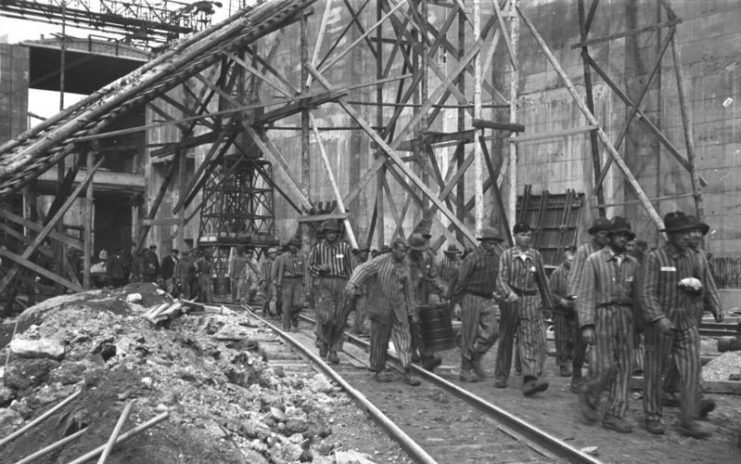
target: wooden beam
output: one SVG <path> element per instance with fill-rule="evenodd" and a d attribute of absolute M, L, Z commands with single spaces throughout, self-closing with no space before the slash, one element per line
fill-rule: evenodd
<path fill-rule="evenodd" d="M 704 212 L 702 197 L 699 190 L 700 178 L 696 171 L 695 160 L 696 157 L 695 150 L 693 128 L 691 117 L 691 108 L 686 101 L 686 94 L 682 64 L 680 53 L 677 47 L 675 34 L 671 36 L 671 45 L 678 95 L 679 103 L 688 161 L 692 192 L 695 203 L 696 214 L 698 218 L 703 218 Z M 665 6 L 670 13 L 674 14 L 667 2 Z"/>
<path fill-rule="evenodd" d="M 19 264 L 25 263 L 47 237 L 52 230 L 62 218 L 88 183 L 91 182 L 95 173 L 102 164 L 104 159 L 102 156 L 96 162 L 92 169 L 89 169 L 85 178 L 67 198 L 67 199 L 56 212 L 55 214 L 38 234 L 33 241 L 23 252 L 18 258 L 24 262 L 22 263 L 16 259 L 12 259 Z M 10 269 L 4 278 L 0 282 L 0 294 L 4 291 L 9 283 L 13 280 L 19 271 L 18 265 Z M 72 287 L 67 287 L 79 292 L 81 287 L 73 285 Z M 59 282 L 66 286 L 71 283 L 59 277 L 65 283 Z"/>
<path fill-rule="evenodd" d="M 312 206 L 309 200 L 304 196 L 299 183 L 295 180 L 290 172 L 288 163 L 280 152 L 265 133 L 261 129 L 260 132 L 245 122 L 243 122 L 243 127 L 249 136 L 253 139 L 265 158 L 270 161 L 277 172 L 284 178 L 286 183 L 294 193 L 295 198 L 298 199 L 297 204 L 305 211 L 309 211 Z"/>
<path fill-rule="evenodd" d="M 476 237 L 463 223 L 459 221 L 455 214 L 449 210 L 412 170 L 404 164 L 397 152 L 390 146 L 375 132 L 367 121 L 350 106 L 339 100 L 339 103 L 355 122 L 365 129 L 366 132 L 371 138 L 395 164 L 394 170 L 398 168 L 416 187 L 420 189 L 425 196 L 430 199 L 453 224 L 474 243 L 476 243 Z M 310 65 L 309 70 L 322 85 L 330 91 L 332 87 L 324 76 Z"/>
<path fill-rule="evenodd" d="M 348 213 L 329 213 L 325 214 L 305 215 L 297 217 L 298 223 L 307 222 L 321 222 L 327 220 L 335 220 L 339 219 L 343 220 L 349 217 Z"/>
<path fill-rule="evenodd" d="M 653 133 L 675 159 L 689 172 L 691 167 L 689 163 L 661 130 L 639 109 L 636 113 L 640 121 L 644 123 L 649 130 Z M 589 64 L 600 76 L 605 82 L 626 105 L 631 107 L 635 107 L 634 103 L 593 59 L 588 56 L 586 58 Z M 708 185 L 706 180 L 700 175 L 699 180 L 700 185 L 704 187 Z"/>
<path fill-rule="evenodd" d="M 619 149 L 623 141 L 626 136 L 631 124 L 638 112 L 638 109 L 649 89 L 653 80 L 661 66 L 663 57 L 668 47 L 675 32 L 675 28 L 671 28 L 669 34 L 665 39 L 660 51 L 657 61 L 644 85 L 627 118 L 623 130 L 614 145 L 616 149 Z M 600 189 L 613 160 L 612 158 L 608 158 L 595 184 L 595 189 Z"/>
<path fill-rule="evenodd" d="M 505 131 L 516 132 L 525 132 L 525 126 L 521 124 L 516 123 L 502 122 L 479 119 L 474 119 L 472 122 L 473 127 L 481 129 L 482 128 Z"/>
<path fill-rule="evenodd" d="M 329 182 L 331 186 L 337 203 L 336 207 L 339 213 L 344 214 L 346 211 L 339 188 L 334 177 L 331 164 L 328 157 L 322 140 L 319 132 L 314 128 L 316 123 L 314 117 L 310 113 L 310 121 L 317 143 L 321 157 Z M 352 247 L 356 249 L 359 247 L 351 224 L 349 220 L 346 217 L 343 221 L 345 226 L 345 231 Z"/>
<path fill-rule="evenodd" d="M 30 261 L 22 256 L 11 252 L 4 248 L 0 248 L 0 254 L 16 263 L 16 265 L 22 266 L 67 288 L 76 292 L 82 291 L 83 289 L 80 285 L 66 279 Z M 14 267 L 13 269 L 18 269 Z"/>
<path fill-rule="evenodd" d="M 8 210 L 0 209 L 0 217 L 18 224 L 37 232 L 43 230 L 44 226 L 40 224 L 17 215 Z M 49 236 L 51 238 L 57 240 L 69 246 L 79 250 L 83 250 L 83 242 L 71 236 L 54 231 L 50 231 Z"/>
<path fill-rule="evenodd" d="M 378 27 L 382 25 L 384 21 L 405 4 L 408 0 L 400 0 L 398 4 L 394 5 L 387 14 L 370 27 L 369 29 L 349 45 L 332 60 L 328 63 L 319 69 L 319 72 L 324 72 L 334 65 L 362 41 L 366 39 L 368 35 Z"/>
<path fill-rule="evenodd" d="M 572 49 L 575 49 L 594 44 L 607 42 L 613 40 L 646 32 L 652 31 L 666 27 L 671 27 L 682 23 L 682 19 L 675 19 L 665 22 L 646 26 L 638 28 L 631 29 L 599 38 L 591 39 L 579 42 L 571 46 Z"/>

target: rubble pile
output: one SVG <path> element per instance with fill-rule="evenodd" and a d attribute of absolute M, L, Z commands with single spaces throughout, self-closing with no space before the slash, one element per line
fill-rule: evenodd
<path fill-rule="evenodd" d="M 119 445 L 106 462 L 113 463 L 233 463 L 336 462 L 335 445 L 329 439 L 333 425 L 333 411 L 351 401 L 321 374 L 285 375 L 280 367 L 272 368 L 266 352 L 255 339 L 261 331 L 246 316 L 224 308 L 220 313 L 199 311 L 178 317 L 158 317 L 169 308 L 177 308 L 168 314 L 182 314 L 184 306 L 150 283 L 117 290 L 87 292 L 50 299 L 25 311 L 18 319 L 14 341 L 0 353 L 3 361 L 9 353 L 8 366 L 2 369 L 0 392 L 0 438 L 7 435 L 80 389 L 81 394 L 47 419 L 2 447 L 0 462 L 14 462 L 87 426 L 84 434 L 34 463 L 68 462 L 107 442 L 126 401 L 134 404 L 125 431 L 164 412 L 170 412 L 167 420 Z M 3 328 L 7 344 L 8 325 Z"/>

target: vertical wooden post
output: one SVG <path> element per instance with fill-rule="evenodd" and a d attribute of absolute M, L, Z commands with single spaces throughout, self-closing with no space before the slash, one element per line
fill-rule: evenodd
<path fill-rule="evenodd" d="M 688 161 L 690 168 L 691 187 L 695 203 L 696 214 L 699 218 L 703 218 L 704 214 L 704 210 L 701 193 L 699 191 L 699 187 L 700 183 L 695 164 L 695 153 L 694 138 L 691 117 L 691 111 L 686 101 L 683 69 L 681 63 L 681 56 L 676 44 L 676 32 L 671 39 L 671 46 L 674 64 L 674 69 L 676 77 L 678 96 Z"/>
<path fill-rule="evenodd" d="M 376 194 L 375 209 L 377 221 L 376 226 L 376 246 L 380 250 L 385 241 L 385 235 L 384 200 L 383 187 L 386 181 L 386 167 L 382 166 L 378 171 L 376 178 Z M 380 24 L 376 31 L 378 57 L 376 61 L 376 75 L 377 79 L 383 79 L 383 55 L 384 45 L 382 41 L 384 24 Z M 383 85 L 376 86 L 376 127 L 383 127 Z M 376 17 L 377 23 L 383 16 L 382 1 L 376 1 Z M 374 154 L 374 158 L 384 157 L 380 147 L 376 147 Z M 385 133 L 381 133 L 382 138 L 387 135 Z"/>
<path fill-rule="evenodd" d="M 301 111 L 301 183 L 300 188 L 305 198 L 310 198 L 310 177 L 311 173 L 310 152 L 310 114 L 308 108 Z M 300 42 L 301 64 L 301 82 L 300 89 L 302 93 L 308 91 L 308 84 L 310 76 L 308 69 L 309 60 L 308 43 L 308 16 L 302 13 L 300 23 Z M 309 227 L 302 227 L 300 223 L 298 225 L 301 229 L 301 235 L 302 245 L 304 249 L 309 249 L 311 245 L 309 233 Z"/>
<path fill-rule="evenodd" d="M 84 205 L 85 209 L 83 228 L 83 288 L 87 290 L 91 288 L 91 280 L 90 271 L 93 248 L 94 234 L 93 236 L 94 218 L 94 182 L 89 182 L 86 188 L 85 201 Z M 88 145 L 85 155 L 86 157 L 86 169 L 88 173 L 92 171 L 95 157 L 99 148 L 99 143 L 96 139 Z"/>
<path fill-rule="evenodd" d="M 589 134 L 595 182 L 594 189 L 597 195 L 597 204 L 602 205 L 605 203 L 604 198 L 604 193 L 601 187 L 600 175 L 601 171 L 601 163 L 599 147 L 599 142 L 595 131 L 590 131 Z M 588 61 L 589 54 L 587 45 L 585 45 L 581 47 L 584 82 L 586 94 L 586 104 L 590 111 L 594 114 L 594 105 L 593 90 L 591 76 L 591 70 Z M 581 42 L 586 42 L 591 24 L 586 23 L 584 7 L 584 0 L 578 0 L 578 10 L 580 29 L 580 38 Z M 598 206 L 598 213 L 600 217 L 606 217 L 606 209 L 602 206 Z M 592 0 L 596 3 L 597 0 Z"/>
<path fill-rule="evenodd" d="M 473 152 L 474 160 L 474 172 L 475 226 L 478 234 L 484 226 L 483 220 L 484 216 L 483 177 L 482 152 L 481 145 L 477 142 L 479 137 L 483 135 L 483 129 L 475 129 L 474 134 Z M 473 119 L 481 119 L 481 52 L 473 59 L 473 92 Z M 481 34 L 480 13 L 480 0 L 473 0 L 473 34 L 474 40 L 478 40 Z"/>
<path fill-rule="evenodd" d="M 466 50 L 466 24 L 465 11 L 459 8 L 458 10 L 458 49 L 457 58 L 459 62 L 464 58 Z M 456 214 L 458 219 L 464 223 L 466 210 L 465 205 L 465 177 L 462 177 L 457 184 L 456 197 Z M 465 144 L 461 142 L 456 146 L 455 159 L 457 170 L 460 171 L 463 167 L 465 159 Z M 465 121 L 466 111 L 462 106 L 457 109 L 457 128 L 459 132 L 465 131 L 466 127 Z M 466 79 L 466 72 L 461 72 L 458 77 L 458 90 L 465 95 Z M 455 235 L 459 242 L 464 244 L 464 235 L 459 230 Z"/>
<path fill-rule="evenodd" d="M 516 223 L 517 208 L 517 145 L 515 141 L 516 132 L 512 132 L 510 136 L 509 145 L 509 182 L 508 213 L 509 223 L 513 225 Z M 509 64 L 510 76 L 509 111 L 509 121 L 513 123 L 517 122 L 517 112 L 519 73 L 518 68 Z M 519 18 L 517 12 L 517 8 L 518 0 L 510 0 L 510 40 L 512 48 L 513 56 L 517 57 L 519 42 Z"/>
<path fill-rule="evenodd" d="M 178 190 L 181 194 L 185 192 L 187 172 L 187 150 L 179 150 L 175 155 L 175 157 L 179 158 L 178 173 Z M 184 230 L 186 225 L 185 216 L 185 208 L 180 208 L 178 212 L 178 224 L 176 241 L 178 249 L 185 250 L 185 232 Z"/>

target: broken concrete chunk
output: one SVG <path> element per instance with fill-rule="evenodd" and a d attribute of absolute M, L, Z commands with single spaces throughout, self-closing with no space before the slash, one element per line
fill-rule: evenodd
<path fill-rule="evenodd" d="M 138 303 L 142 301 L 142 295 L 139 293 L 131 293 L 126 296 L 126 301 L 129 303 Z"/>
<path fill-rule="evenodd" d="M 19 339 L 17 338 L 11 341 L 10 346 L 11 352 L 20 356 L 28 358 L 49 358 L 59 360 L 64 357 L 65 349 L 64 345 L 58 340 L 49 338 L 44 338 L 33 340 Z"/>
<path fill-rule="evenodd" d="M 335 462 L 338 464 L 374 464 L 374 460 L 373 462 L 368 455 L 352 450 L 345 451 L 337 451 L 335 454 Z"/>
<path fill-rule="evenodd" d="M 322 374 L 316 374 L 309 382 L 308 386 L 312 391 L 317 392 L 328 393 L 333 391 L 334 387 L 326 376 Z"/>

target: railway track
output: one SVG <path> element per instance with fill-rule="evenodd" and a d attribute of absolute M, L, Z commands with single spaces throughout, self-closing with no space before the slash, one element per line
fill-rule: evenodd
<path fill-rule="evenodd" d="M 596 463 L 601 462 L 533 425 L 497 407 L 483 398 L 440 377 L 415 367 L 417 374 L 424 380 L 421 386 L 413 388 L 402 383 L 400 370 L 396 381 L 388 384 L 378 384 L 367 369 L 367 340 L 350 335 L 341 357 L 341 363 L 330 367 L 317 356 L 314 344 L 314 320 L 302 315 L 304 322 L 298 332 L 283 332 L 272 322 L 262 318 L 249 308 L 244 307 L 255 318 L 279 336 L 292 349 L 285 351 L 285 356 L 271 357 L 271 364 L 282 366 L 287 373 L 308 369 L 301 359 L 306 359 L 342 386 L 409 455 L 415 462 L 432 463 L 551 463 L 555 462 Z"/>

